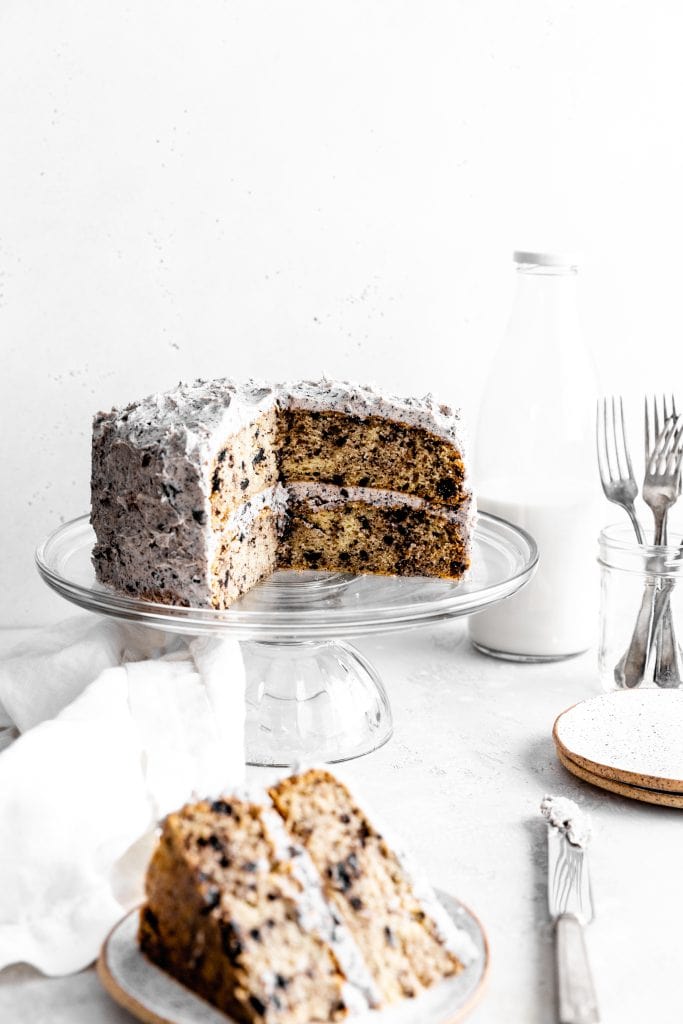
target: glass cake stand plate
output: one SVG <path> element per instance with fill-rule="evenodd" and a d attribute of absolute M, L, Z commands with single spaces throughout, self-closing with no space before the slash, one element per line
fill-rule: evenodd
<path fill-rule="evenodd" d="M 538 558 L 536 543 L 526 532 L 497 517 L 480 512 L 473 537 L 472 570 L 467 580 L 458 582 L 411 577 L 356 576 L 333 573 L 278 571 L 224 611 L 164 605 L 121 595 L 98 583 L 90 559 L 95 537 L 87 515 L 60 525 L 36 551 L 37 568 L 44 581 L 63 597 L 85 609 L 174 634 L 231 636 L 242 641 L 247 675 L 247 759 L 250 764 L 287 766 L 300 759 L 334 762 L 359 756 L 379 747 L 392 735 L 391 709 L 378 672 L 346 638 L 408 629 L 476 613 L 514 594 L 533 576 Z"/>

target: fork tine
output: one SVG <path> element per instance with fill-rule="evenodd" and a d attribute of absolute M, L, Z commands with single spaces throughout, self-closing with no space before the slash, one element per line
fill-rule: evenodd
<path fill-rule="evenodd" d="M 669 421 L 664 427 L 662 431 L 655 439 L 655 444 L 649 462 L 647 470 L 648 474 L 659 474 L 663 473 L 672 433 L 675 425 L 673 421 Z"/>
<path fill-rule="evenodd" d="M 659 437 L 660 431 L 657 397 L 656 395 L 653 396 L 654 416 L 654 429 L 655 439 Z"/>
<path fill-rule="evenodd" d="M 621 434 L 626 462 L 629 477 L 632 478 L 634 477 L 632 465 L 627 440 L 622 396 L 619 396 L 619 401 L 621 425 Z"/>
<path fill-rule="evenodd" d="M 670 472 L 669 467 L 672 456 L 675 454 L 678 443 L 681 416 L 675 421 L 669 420 L 663 431 L 656 447 L 655 457 L 652 459 L 655 463 L 655 472 L 661 475 Z"/>
<path fill-rule="evenodd" d="M 674 419 L 670 420 L 671 431 L 669 441 L 667 448 L 670 451 L 677 447 L 679 438 L 683 427 L 683 417 L 679 416 Z"/>
<path fill-rule="evenodd" d="M 619 431 L 617 426 L 616 403 L 614 394 L 611 400 L 612 422 L 612 435 L 617 473 L 619 478 L 623 478 L 626 474 L 622 465 L 619 442 Z"/>
<path fill-rule="evenodd" d="M 683 432 L 683 417 L 679 416 L 674 423 L 674 427 L 667 447 L 668 455 L 666 462 L 666 472 L 677 475 L 680 469 L 681 458 L 683 450 L 680 446 L 681 435 Z"/>
<path fill-rule="evenodd" d="M 675 398 L 675 396 L 673 392 L 672 391 L 671 398 L 672 415 L 674 418 L 678 416 L 677 412 Z"/>
<path fill-rule="evenodd" d="M 600 399 L 598 398 L 596 402 L 596 413 L 595 430 L 596 452 L 600 478 L 602 483 L 604 480 L 604 476 L 602 462 L 601 442 L 600 421 Z"/>
<path fill-rule="evenodd" d="M 671 414 L 670 415 L 667 396 L 664 392 L 662 396 L 663 408 L 663 413 L 665 421 L 669 419 Z"/>
<path fill-rule="evenodd" d="M 664 424 L 662 431 L 662 436 L 665 440 L 664 449 L 669 450 L 673 442 L 674 436 L 678 428 L 678 419 L 675 420 L 671 419 Z"/>
<path fill-rule="evenodd" d="M 624 440 L 624 432 L 619 430 L 616 424 L 616 398 L 612 394 L 612 436 L 614 444 L 614 457 L 616 464 L 616 471 L 622 480 L 627 474 L 624 464 L 622 460 L 625 441 Z M 622 417 L 622 426 L 625 420 Z M 622 441 L 620 446 L 620 436 Z"/>
<path fill-rule="evenodd" d="M 645 465 L 648 466 L 650 455 L 650 415 L 647 394 L 644 401 L 644 413 L 645 435 Z"/>
<path fill-rule="evenodd" d="M 609 481 L 612 482 L 615 480 L 610 452 L 608 416 L 608 403 L 606 397 L 603 402 L 603 416 L 604 438 L 604 448 Z"/>
<path fill-rule="evenodd" d="M 683 464 L 683 445 L 679 445 L 671 454 L 669 462 L 669 472 L 675 477 L 677 490 L 680 494 L 681 484 L 681 471 Z"/>
<path fill-rule="evenodd" d="M 596 410 L 596 440 L 598 464 L 601 481 L 604 489 L 611 481 L 611 477 L 609 473 L 609 467 L 606 458 L 606 439 L 604 427 L 605 418 L 604 415 L 605 399 L 598 399 Z"/>
<path fill-rule="evenodd" d="M 604 488 L 604 484 L 605 476 L 603 468 L 601 447 L 600 412 L 600 400 L 598 397 L 596 404 L 596 425 L 595 429 L 596 447 L 597 458 L 600 478 Z"/>

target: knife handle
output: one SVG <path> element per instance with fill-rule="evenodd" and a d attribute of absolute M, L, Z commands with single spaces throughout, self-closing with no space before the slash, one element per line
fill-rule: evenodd
<path fill-rule="evenodd" d="M 572 914 L 562 914 L 556 921 L 556 956 L 558 987 L 558 1011 L 560 1024 L 599 1024 L 600 1017 L 583 935 L 583 929 L 578 919 Z"/>

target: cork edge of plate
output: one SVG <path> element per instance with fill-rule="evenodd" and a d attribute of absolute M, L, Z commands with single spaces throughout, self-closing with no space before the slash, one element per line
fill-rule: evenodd
<path fill-rule="evenodd" d="M 683 795 L 664 791 L 645 788 L 640 788 L 600 776 L 587 770 L 564 755 L 560 749 L 556 748 L 558 759 L 565 769 L 577 778 L 596 787 L 626 798 L 653 805 L 683 810 Z"/>

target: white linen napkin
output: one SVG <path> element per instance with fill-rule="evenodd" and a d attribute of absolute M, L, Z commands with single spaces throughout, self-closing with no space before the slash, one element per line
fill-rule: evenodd
<path fill-rule="evenodd" d="M 23 960 L 52 975 L 77 971 L 93 961 L 107 932 L 142 895 L 142 882 L 158 819 L 195 795 L 210 796 L 244 782 L 245 675 L 239 645 L 235 640 L 204 638 L 186 642 L 169 634 L 88 616 L 71 620 L 20 645 L 0 667 L 0 715 L 23 733 L 0 754 L 0 967 Z"/>

